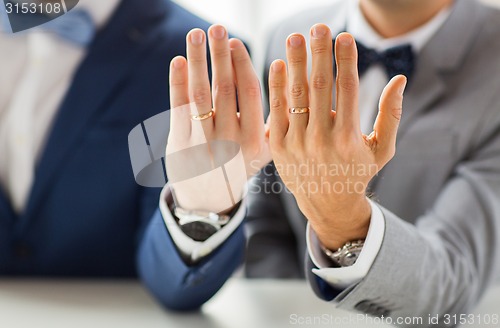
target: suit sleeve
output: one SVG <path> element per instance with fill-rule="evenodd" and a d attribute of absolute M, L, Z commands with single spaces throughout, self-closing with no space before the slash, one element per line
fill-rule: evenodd
<path fill-rule="evenodd" d="M 210 255 L 193 265 L 188 265 L 181 257 L 167 230 L 161 213 L 158 208 L 145 231 L 139 248 L 137 259 L 139 275 L 145 285 L 163 306 L 175 310 L 185 311 L 197 309 L 214 295 L 242 262 L 245 247 L 243 231 L 241 226 L 234 231 L 221 247 L 213 251 Z"/>
<path fill-rule="evenodd" d="M 213 236 L 203 243 L 192 241 L 189 245 L 193 253 L 203 252 L 207 254 L 193 261 L 190 254 L 184 254 L 176 244 L 167 225 L 175 224 L 167 206 L 168 186 L 162 190 L 161 196 L 150 197 L 150 191 L 146 190 L 143 201 L 143 208 L 151 208 L 151 201 L 155 200 L 156 208 L 151 218 L 151 210 L 147 211 L 143 210 L 142 217 L 144 226 L 139 233 L 139 243 L 137 255 L 137 265 L 139 276 L 145 285 L 161 304 L 169 309 L 183 311 L 196 310 L 214 295 L 242 262 L 245 248 L 245 239 L 241 222 L 229 221 L 234 226 L 227 235 L 222 235 L 223 240 L 218 243 L 208 242 Z M 238 211 L 242 217 L 245 210 L 243 204 Z M 158 209 L 158 198 L 160 205 Z M 149 212 L 149 217 L 145 215 Z"/>
<path fill-rule="evenodd" d="M 466 314 L 471 310 L 490 283 L 496 278 L 500 261 L 500 117 L 495 110 L 493 117 L 485 121 L 485 127 L 478 139 L 482 141 L 473 155 L 458 165 L 433 205 L 426 215 L 418 219 L 415 225 L 409 223 L 382 207 L 385 223 L 384 239 L 379 253 L 367 275 L 360 283 L 354 284 L 342 291 L 336 290 L 311 272 L 312 262 L 308 261 L 308 278 L 315 292 L 323 299 L 335 302 L 339 308 L 351 311 L 355 310 L 376 316 L 407 317 L 419 316 L 425 319 L 430 315 L 438 315 L 441 319 L 440 326 L 448 326 L 446 319 L 447 315 Z"/>

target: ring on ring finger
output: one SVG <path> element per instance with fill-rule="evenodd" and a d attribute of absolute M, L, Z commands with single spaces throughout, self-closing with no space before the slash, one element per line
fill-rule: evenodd
<path fill-rule="evenodd" d="M 289 113 L 292 114 L 306 114 L 310 112 L 310 108 L 308 107 L 293 107 L 289 108 Z"/>
<path fill-rule="evenodd" d="M 214 116 L 214 112 L 212 109 L 210 112 L 202 114 L 196 115 L 191 115 L 191 119 L 195 121 L 202 121 L 210 118 Z"/>

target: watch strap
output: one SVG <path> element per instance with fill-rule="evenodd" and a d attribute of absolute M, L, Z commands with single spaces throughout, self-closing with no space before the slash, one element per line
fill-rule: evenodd
<path fill-rule="evenodd" d="M 355 264 L 363 248 L 365 240 L 358 240 L 356 241 L 352 241 L 347 243 L 342 247 L 335 251 L 331 251 L 331 250 L 321 245 L 321 247 L 325 255 L 330 259 L 337 265 L 340 267 L 346 267 L 351 266 Z"/>

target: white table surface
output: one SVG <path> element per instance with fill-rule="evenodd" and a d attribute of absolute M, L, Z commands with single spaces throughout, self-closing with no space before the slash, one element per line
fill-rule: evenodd
<path fill-rule="evenodd" d="M 305 281 L 252 280 L 231 279 L 213 299 L 203 306 L 200 312 L 181 314 L 162 309 L 137 281 L 69 281 L 47 280 L 0 280 L 0 328 L 7 328 L 157 328 L 195 328 L 199 327 L 216 328 L 316 327 L 388 327 L 381 324 L 369 325 L 365 322 L 338 325 L 340 318 L 348 319 L 350 315 L 355 317 L 357 315 L 334 309 L 331 305 L 316 298 Z M 475 312 L 477 314 L 500 314 L 500 286 L 490 290 Z M 312 320 L 322 320 L 316 325 L 303 323 Z M 469 325 L 469 327 L 481 327 L 478 325 Z"/>

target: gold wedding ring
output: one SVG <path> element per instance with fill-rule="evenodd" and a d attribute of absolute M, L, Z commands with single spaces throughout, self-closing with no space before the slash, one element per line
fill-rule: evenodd
<path fill-rule="evenodd" d="M 202 121 L 207 119 L 213 117 L 214 113 L 214 111 L 212 110 L 209 112 L 204 114 L 196 115 L 191 115 L 191 119 L 195 121 Z"/>
<path fill-rule="evenodd" d="M 293 107 L 289 109 L 289 113 L 292 114 L 303 114 L 311 112 L 309 107 Z"/>

